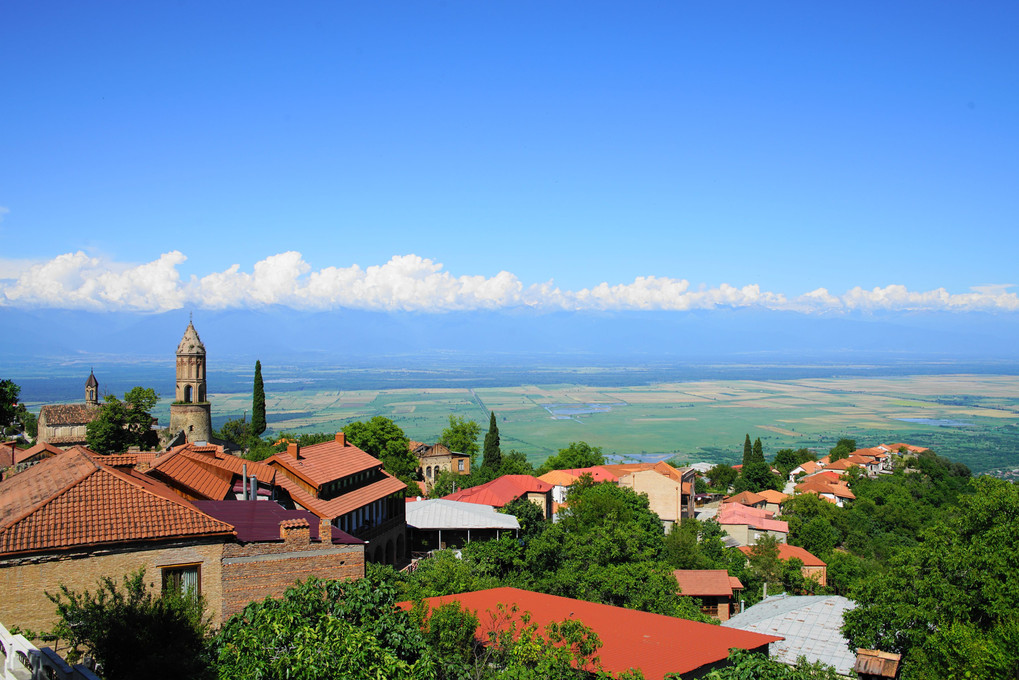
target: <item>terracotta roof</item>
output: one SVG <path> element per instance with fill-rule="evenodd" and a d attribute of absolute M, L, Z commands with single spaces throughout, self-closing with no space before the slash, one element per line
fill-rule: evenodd
<path fill-rule="evenodd" d="M 658 462 L 654 463 L 635 463 L 608 465 L 598 466 L 619 477 L 636 472 L 648 470 L 653 470 L 671 478 L 677 481 L 682 481 L 683 471 L 689 468 L 678 469 L 664 462 Z"/>
<path fill-rule="evenodd" d="M 735 503 L 728 503 L 720 507 L 717 517 L 718 524 L 727 525 L 745 525 L 762 530 L 788 533 L 788 522 L 772 519 L 773 513 Z"/>
<path fill-rule="evenodd" d="M 844 471 L 854 467 L 859 467 L 859 463 L 853 462 L 846 458 L 831 463 L 825 467 L 826 470 L 842 470 Z"/>
<path fill-rule="evenodd" d="M 788 560 L 793 558 L 797 558 L 801 560 L 805 566 L 826 566 L 826 563 L 821 560 L 801 547 L 783 543 L 778 545 L 778 555 L 780 560 Z M 749 556 L 752 548 L 749 546 L 740 546 L 739 549 Z"/>
<path fill-rule="evenodd" d="M 748 491 L 744 491 L 737 494 L 723 499 L 721 503 L 730 503 L 734 502 L 749 506 L 753 506 L 762 503 L 766 503 L 767 499 L 756 493 Z"/>
<path fill-rule="evenodd" d="M 823 467 L 823 466 L 816 461 L 807 461 L 797 466 L 801 468 L 808 474 L 815 472 Z"/>
<path fill-rule="evenodd" d="M 488 505 L 495 507 L 501 507 L 529 492 L 535 492 L 544 493 L 552 490 L 553 486 L 535 477 L 528 475 L 504 475 L 490 482 L 477 486 L 460 490 L 443 498 L 450 500 L 477 503 Z"/>
<path fill-rule="evenodd" d="M 352 444 L 342 444 L 336 439 L 301 448 L 297 460 L 288 453 L 276 454 L 269 459 L 268 464 L 284 467 L 315 486 L 320 487 L 326 484 L 363 471 L 380 467 L 382 462 Z"/>
<path fill-rule="evenodd" d="M 177 447 L 154 460 L 152 467 L 147 473 L 161 479 L 174 486 L 184 487 L 188 494 L 206 500 L 224 500 L 233 490 L 235 477 L 239 478 L 245 470 L 248 476 L 255 476 L 259 483 L 270 486 L 274 484 L 277 476 L 275 469 L 261 462 L 249 461 L 223 452 L 222 447 L 211 445 L 199 445 L 191 443 Z"/>
<path fill-rule="evenodd" d="M 46 405 L 42 406 L 40 412 L 40 419 L 45 419 L 46 426 L 77 425 L 91 423 L 100 413 L 101 407 L 81 404 L 68 404 Z"/>
<path fill-rule="evenodd" d="M 904 447 L 911 453 L 921 453 L 929 450 L 928 448 L 901 443 L 893 443 L 895 444 L 884 445 L 891 451 L 897 453 L 900 449 Z"/>
<path fill-rule="evenodd" d="M 8 467 L 12 465 L 16 452 L 20 452 L 23 450 L 16 447 L 16 441 L 12 440 L 0 444 L 0 468 Z"/>
<path fill-rule="evenodd" d="M 335 519 L 355 509 L 398 492 L 406 488 L 404 483 L 388 474 L 383 472 L 384 477 L 376 482 L 329 500 L 322 500 L 308 493 L 298 484 L 284 475 L 277 475 L 276 485 L 286 490 L 295 504 L 299 505 L 321 518 Z"/>
<path fill-rule="evenodd" d="M 554 485 L 565 486 L 569 486 L 576 482 L 579 478 L 585 474 L 590 474 L 594 482 L 617 482 L 619 477 L 602 466 L 593 466 L 593 467 L 563 470 L 553 470 L 537 478 Z"/>
<path fill-rule="evenodd" d="M 457 601 L 466 609 L 477 612 L 479 623 L 477 639 L 487 640 L 487 632 L 506 626 L 507 622 L 497 617 L 498 604 L 518 606 L 518 616 L 528 611 L 532 622 L 542 628 L 550 623 L 570 619 L 578 620 L 595 631 L 603 645 L 596 653 L 603 668 L 614 675 L 633 668 L 639 668 L 648 680 L 662 680 L 667 673 L 685 674 L 708 670 L 710 666 L 726 660 L 730 648 L 767 650 L 767 644 L 783 639 L 776 636 L 753 633 L 661 615 L 506 587 L 424 599 L 430 608 Z M 408 610 L 413 603 L 405 602 L 398 605 Z"/>
<path fill-rule="evenodd" d="M 771 489 L 766 489 L 759 493 L 758 495 L 764 498 L 767 503 L 776 504 L 780 504 L 793 496 Z"/>
<path fill-rule="evenodd" d="M 732 596 L 732 584 L 726 569 L 719 570 L 674 570 L 673 573 L 680 588 L 679 594 L 683 596 Z"/>
<path fill-rule="evenodd" d="M 730 585 L 733 590 L 740 590 L 744 589 L 744 585 L 741 582 L 737 577 L 729 576 Z"/>
<path fill-rule="evenodd" d="M 42 458 L 63 454 L 65 450 L 46 442 L 40 442 L 27 449 L 23 450 L 15 450 L 12 464 L 17 465 L 38 456 Z"/>
<path fill-rule="evenodd" d="M 39 552 L 121 542 L 207 536 L 233 536 L 233 527 L 207 515 L 182 499 L 166 486 L 134 471 L 122 471 L 101 463 L 101 458 L 81 447 L 76 447 L 61 455 L 46 459 L 17 476 L 0 484 L 0 553 Z"/>
<path fill-rule="evenodd" d="M 811 480 L 796 485 L 795 490 L 800 493 L 830 494 L 840 498 L 855 499 L 855 494 L 843 483 L 836 483 L 818 479 L 819 480 Z"/>

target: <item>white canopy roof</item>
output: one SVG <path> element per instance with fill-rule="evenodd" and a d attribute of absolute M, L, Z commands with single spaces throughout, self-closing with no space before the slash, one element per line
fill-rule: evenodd
<path fill-rule="evenodd" d="M 514 516 L 497 512 L 492 506 L 441 499 L 434 499 L 410 502 L 406 503 L 406 525 L 419 529 L 519 529 L 519 522 Z"/>

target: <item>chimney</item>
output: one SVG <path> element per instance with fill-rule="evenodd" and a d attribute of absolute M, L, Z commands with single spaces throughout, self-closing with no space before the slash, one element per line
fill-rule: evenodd
<path fill-rule="evenodd" d="M 287 452 L 289 455 L 296 459 L 300 459 L 301 457 L 299 453 L 300 448 L 299 444 L 293 442 L 288 443 Z"/>
<path fill-rule="evenodd" d="M 324 545 L 332 544 L 332 525 L 329 519 L 320 519 L 319 536 L 320 542 Z"/>
<path fill-rule="evenodd" d="M 241 479 L 243 491 L 242 496 L 242 500 L 248 500 L 247 468 L 246 463 L 242 463 L 242 472 Z"/>
<path fill-rule="evenodd" d="M 342 446 L 347 446 L 345 435 L 342 431 L 336 433 L 335 437 L 335 441 Z"/>
<path fill-rule="evenodd" d="M 258 484 L 257 477 L 253 474 L 250 478 L 250 500 L 258 501 Z"/>
<path fill-rule="evenodd" d="M 279 522 L 280 530 L 280 536 L 287 544 L 296 544 L 307 545 L 310 540 L 310 526 L 307 519 L 290 519 Z"/>

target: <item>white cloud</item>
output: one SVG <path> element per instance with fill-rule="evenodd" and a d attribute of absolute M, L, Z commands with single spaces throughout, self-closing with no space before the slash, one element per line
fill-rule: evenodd
<path fill-rule="evenodd" d="M 187 258 L 178 251 L 167 252 L 154 261 L 139 265 L 117 263 L 78 251 L 35 263 L 0 259 L 0 305 L 108 310 L 165 311 L 187 306 L 214 309 L 278 305 L 304 309 L 353 308 L 383 310 L 449 311 L 525 307 L 547 310 L 685 310 L 727 308 L 751 308 L 800 311 L 806 313 L 893 310 L 963 311 L 972 310 L 1019 311 L 1019 296 L 1009 291 L 1011 284 L 974 285 L 968 293 L 951 293 L 943 288 L 916 292 L 897 284 L 866 290 L 858 286 L 839 296 L 822 287 L 795 297 L 760 289 L 759 285 L 694 287 L 687 280 L 653 276 L 637 277 L 633 282 L 616 284 L 603 283 L 579 290 L 563 290 L 550 281 L 525 286 L 514 274 L 504 271 L 490 277 L 475 275 L 454 276 L 438 262 L 412 254 L 395 256 L 383 265 L 311 268 L 295 250 L 273 255 L 255 264 L 249 274 L 235 264 L 225 270 L 183 281 L 177 269 Z"/>

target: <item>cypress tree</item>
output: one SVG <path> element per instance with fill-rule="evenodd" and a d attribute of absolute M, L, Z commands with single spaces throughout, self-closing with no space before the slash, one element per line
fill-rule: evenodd
<path fill-rule="evenodd" d="M 745 466 L 749 464 L 752 460 L 752 446 L 749 434 L 746 434 L 743 451 L 743 455 L 742 464 Z"/>
<path fill-rule="evenodd" d="M 485 436 L 483 450 L 483 457 L 482 466 L 496 472 L 501 466 L 501 461 L 500 438 L 496 418 L 492 410 L 490 417 L 490 422 L 488 431 Z"/>
<path fill-rule="evenodd" d="M 753 461 L 761 463 L 766 463 L 763 452 L 763 447 L 760 438 L 757 438 L 754 443 L 752 451 L 753 455 Z"/>
<path fill-rule="evenodd" d="M 254 380 L 251 427 L 250 431 L 253 436 L 260 436 L 266 429 L 266 415 L 264 385 L 261 373 L 261 368 L 260 361 L 256 360 Z"/>

